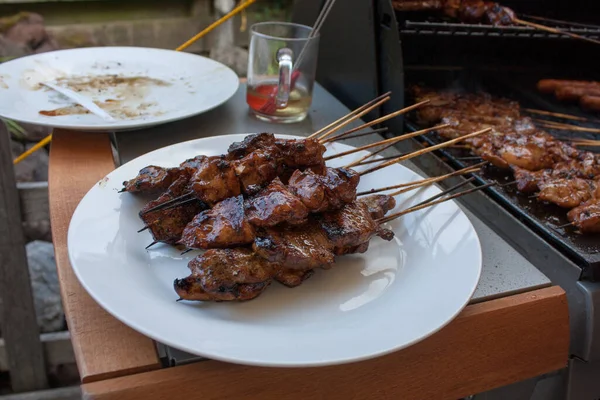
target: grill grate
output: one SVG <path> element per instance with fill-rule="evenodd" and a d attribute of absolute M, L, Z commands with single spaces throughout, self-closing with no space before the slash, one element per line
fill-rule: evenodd
<path fill-rule="evenodd" d="M 572 39 L 568 36 L 539 31 L 531 27 L 519 26 L 495 26 L 484 24 L 470 24 L 439 21 L 435 22 L 429 21 L 414 21 L 406 20 L 403 27 L 400 28 L 400 34 L 405 35 L 444 36 L 455 36 L 462 37 L 466 36 L 483 37 L 531 38 L 536 39 Z M 600 29 L 582 28 L 567 28 L 556 26 L 561 30 L 594 39 L 600 39 Z"/>

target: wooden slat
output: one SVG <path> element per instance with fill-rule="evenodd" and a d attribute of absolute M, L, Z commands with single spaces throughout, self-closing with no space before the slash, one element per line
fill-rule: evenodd
<path fill-rule="evenodd" d="M 127 327 L 104 311 L 85 291 L 78 282 L 69 262 L 67 248 L 67 235 L 70 219 L 78 203 L 88 190 L 115 167 L 108 135 L 59 131 L 54 132 L 50 155 L 49 178 L 49 188 L 51 223 L 63 303 L 82 382 L 88 382 L 161 368 L 153 341 Z"/>
<path fill-rule="evenodd" d="M 468 306 L 452 323 L 431 337 L 411 347 L 387 356 L 358 363 L 330 367 L 299 369 L 284 369 L 249 367 L 210 361 L 83 385 L 85 399 L 108 400 L 136 400 L 200 398 L 204 400 L 241 398 L 246 400 L 257 399 L 353 399 L 452 400 L 529 378 L 565 367 L 568 359 L 569 333 L 567 304 L 565 292 L 557 286 Z"/>
<path fill-rule="evenodd" d="M 1 298 L 0 319 L 2 334 L 6 343 L 6 350 L 11 377 L 11 387 L 16 392 L 36 390 L 48 387 L 43 354 L 36 317 L 27 262 L 19 201 L 12 162 L 9 135 L 4 124 L 0 120 L 0 294 Z"/>

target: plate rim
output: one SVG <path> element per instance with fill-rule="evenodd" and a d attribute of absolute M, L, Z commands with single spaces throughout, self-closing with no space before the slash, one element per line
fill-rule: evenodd
<path fill-rule="evenodd" d="M 290 362 L 239 359 L 234 357 L 220 355 L 216 352 L 207 351 L 200 354 L 197 350 L 175 343 L 170 340 L 156 336 L 150 330 L 128 320 L 104 305 L 93 291 L 88 286 L 81 277 L 79 269 L 75 265 L 71 249 L 72 228 L 76 213 L 80 212 L 80 205 L 83 201 L 96 186 L 119 168 L 156 152 L 162 151 L 171 147 L 193 142 L 200 142 L 206 139 L 213 139 L 219 137 L 230 137 L 237 136 L 242 137 L 254 133 L 233 133 L 235 134 L 215 135 L 179 142 L 150 151 L 139 156 L 116 168 L 97 182 L 87 191 L 78 204 L 71 218 L 67 232 L 67 245 L 68 257 L 71 267 L 79 282 L 86 291 L 102 309 L 131 329 L 159 343 L 211 360 L 249 366 L 287 368 L 306 368 L 332 366 L 358 362 L 381 357 L 410 347 L 432 336 L 450 324 L 468 305 L 480 282 L 483 269 L 483 251 L 479 235 L 471 221 L 466 214 L 455 200 L 450 200 L 464 217 L 471 229 L 478 250 L 476 254 L 478 267 L 475 282 L 468 295 L 461 305 L 444 323 L 417 338 L 397 346 L 393 346 L 384 350 L 359 356 L 339 357 L 333 360 L 306 362 Z M 302 139 L 307 137 L 297 135 L 275 134 L 276 137 L 295 139 Z M 421 177 L 423 176 L 399 163 L 402 168 Z M 352 148 L 356 147 L 345 144 L 344 145 Z M 376 154 L 377 159 L 382 157 Z M 434 186 L 438 191 L 438 187 Z"/>
<path fill-rule="evenodd" d="M 240 87 L 240 78 L 236 72 L 228 66 L 218 61 L 208 57 L 188 52 L 148 47 L 132 46 L 95 46 L 91 47 L 68 49 L 62 49 L 49 52 L 28 55 L 11 60 L 0 64 L 0 75 L 4 66 L 20 62 L 27 59 L 34 59 L 40 57 L 47 57 L 52 54 L 63 53 L 73 53 L 98 50 L 104 51 L 111 49 L 158 52 L 167 53 L 175 53 L 180 54 L 191 59 L 199 57 L 222 67 L 226 74 L 236 77 L 235 89 L 222 101 L 202 110 L 189 113 L 184 116 L 175 116 L 164 119 L 157 118 L 153 121 L 139 120 L 137 124 L 108 123 L 105 121 L 99 121 L 104 124 L 87 125 L 89 124 L 61 123 L 52 123 L 52 120 L 41 120 L 15 117 L 3 112 L 0 107 L 0 117 L 22 123 L 37 125 L 57 129 L 72 130 L 90 133 L 105 132 L 122 132 L 133 131 L 165 124 L 197 116 L 210 111 L 222 105 L 228 101 L 236 94 Z M 0 92 L 5 89 L 0 89 Z"/>

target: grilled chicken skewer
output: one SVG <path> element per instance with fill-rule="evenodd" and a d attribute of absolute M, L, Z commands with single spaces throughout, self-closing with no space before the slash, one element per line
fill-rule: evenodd
<path fill-rule="evenodd" d="M 380 227 L 372 217 L 384 215 L 395 203 L 391 197 L 380 195 L 367 200 L 355 202 L 321 220 L 313 219 L 304 225 L 286 229 L 274 228 L 267 229 L 258 235 L 252 248 L 220 249 L 209 250 L 192 260 L 188 265 L 192 273 L 189 277 L 175 280 L 174 287 L 181 299 L 211 301 L 249 300 L 261 294 L 274 278 L 289 287 L 297 286 L 313 274 L 314 270 L 318 268 L 329 269 L 334 261 L 335 254 L 347 254 L 351 252 L 363 252 L 367 250 L 369 240 L 376 234 L 390 241 L 394 233 Z"/>
<path fill-rule="evenodd" d="M 189 264 L 192 274 L 186 278 L 174 280 L 174 288 L 181 300 L 204 301 L 246 301 L 258 297 L 275 280 L 291 287 L 296 287 L 313 274 L 316 268 L 330 269 L 334 261 L 333 253 L 339 255 L 366 251 L 371 238 L 376 235 L 390 241 L 394 233 L 380 227 L 380 223 L 389 222 L 406 214 L 468 194 L 493 185 L 490 184 L 455 194 L 443 199 L 429 201 L 385 218 L 385 214 L 393 205 L 387 201 L 392 198 L 384 195 L 374 196 L 347 205 L 341 210 L 322 220 L 313 220 L 302 230 L 298 226 L 291 232 L 279 229 L 274 232 L 267 233 L 255 242 L 253 248 L 219 249 L 210 250 L 192 260 Z"/>

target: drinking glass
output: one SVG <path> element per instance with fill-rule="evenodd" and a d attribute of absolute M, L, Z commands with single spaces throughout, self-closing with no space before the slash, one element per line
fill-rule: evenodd
<path fill-rule="evenodd" d="M 276 22 L 255 23 L 251 28 L 247 85 L 247 102 L 253 114 L 260 119 L 271 122 L 288 123 L 302 121 L 306 116 L 311 103 L 317 63 L 319 39 L 319 35 L 310 38 L 311 27 L 294 23 Z"/>

